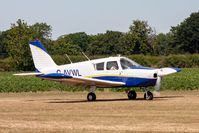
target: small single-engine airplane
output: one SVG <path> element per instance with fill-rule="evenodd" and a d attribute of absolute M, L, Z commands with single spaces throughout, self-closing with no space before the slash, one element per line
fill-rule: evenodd
<path fill-rule="evenodd" d="M 177 68 L 162 68 L 158 69 L 154 68 L 143 67 L 135 62 L 125 57 L 112 57 L 99 59 L 91 60 L 75 63 L 57 66 L 41 43 L 40 41 L 36 40 L 29 43 L 36 71 L 32 73 L 27 73 L 13 74 L 19 76 L 27 76 L 34 75 L 42 79 L 57 81 L 63 84 L 68 85 L 79 86 L 85 88 L 91 88 L 92 92 L 88 93 L 87 97 L 88 101 L 95 101 L 96 99 L 95 91 L 96 87 L 104 87 L 108 88 L 113 87 L 127 87 L 127 93 L 128 99 L 136 99 L 137 95 L 135 91 L 131 90 L 130 87 L 144 87 L 145 89 L 144 99 L 149 100 L 153 100 L 153 94 L 146 88 L 150 86 L 155 86 L 156 90 L 159 91 L 161 82 L 161 78 L 166 75 L 182 71 Z"/>

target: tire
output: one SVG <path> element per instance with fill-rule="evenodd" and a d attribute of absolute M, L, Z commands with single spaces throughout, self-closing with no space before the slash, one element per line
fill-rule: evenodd
<path fill-rule="evenodd" d="M 89 94 L 88 92 L 87 99 L 89 101 L 95 101 L 96 100 L 96 96 L 95 93 L 90 92 Z"/>
<path fill-rule="evenodd" d="M 128 94 L 128 99 L 131 100 L 135 100 L 137 96 L 136 92 L 134 91 L 129 91 Z"/>
<path fill-rule="evenodd" d="M 144 99 L 147 100 L 153 100 L 153 94 L 149 91 L 147 91 L 148 97 L 146 97 L 146 92 L 144 95 Z"/>

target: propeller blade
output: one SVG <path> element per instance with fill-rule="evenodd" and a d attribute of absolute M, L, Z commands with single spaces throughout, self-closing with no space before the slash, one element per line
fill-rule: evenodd
<path fill-rule="evenodd" d="M 157 94 L 155 95 L 160 96 L 160 94 L 161 82 L 162 78 L 158 76 L 156 82 L 156 84 L 154 88 L 154 94 Z"/>

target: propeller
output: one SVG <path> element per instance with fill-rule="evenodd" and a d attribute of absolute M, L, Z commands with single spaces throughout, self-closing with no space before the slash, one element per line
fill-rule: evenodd
<path fill-rule="evenodd" d="M 160 96 L 160 92 L 161 84 L 162 77 L 158 76 L 156 82 L 154 89 L 154 94 L 157 94 L 155 95 Z"/>
<path fill-rule="evenodd" d="M 155 95 L 160 96 L 160 92 L 162 77 L 162 75 L 161 75 L 163 71 L 163 69 L 158 69 L 157 74 L 157 78 L 156 83 L 154 89 L 154 93 Z"/>
<path fill-rule="evenodd" d="M 156 84 L 154 88 L 154 92 L 157 96 L 161 96 L 160 95 L 161 81 L 163 76 L 164 76 L 178 72 L 182 71 L 181 70 L 177 68 L 173 68 L 165 67 L 167 68 L 163 68 L 157 69 L 156 77 L 157 76 Z"/>

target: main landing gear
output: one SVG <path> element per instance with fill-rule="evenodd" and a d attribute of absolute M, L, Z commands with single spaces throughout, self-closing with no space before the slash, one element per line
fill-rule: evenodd
<path fill-rule="evenodd" d="M 95 92 L 95 88 L 97 87 L 93 86 L 91 87 L 92 91 L 93 92 L 88 93 L 87 98 L 88 101 L 95 101 L 96 100 L 96 96 L 94 92 Z"/>
<path fill-rule="evenodd" d="M 129 100 L 135 100 L 137 96 L 137 93 L 134 91 L 130 89 L 132 88 L 127 88 L 126 92 Z"/>
<path fill-rule="evenodd" d="M 95 91 L 96 87 L 94 86 L 92 86 L 91 89 L 92 90 L 89 94 L 88 92 L 87 99 L 89 101 L 95 101 L 96 99 Z M 135 100 L 137 96 L 137 93 L 135 91 L 131 90 L 130 89 L 129 87 L 127 91 L 126 90 L 129 101 L 130 100 Z M 148 89 L 147 87 L 145 90 L 144 99 L 147 100 L 153 100 L 153 95 Z"/>
<path fill-rule="evenodd" d="M 87 97 L 88 101 L 95 101 L 96 100 L 96 96 L 95 93 L 91 92 L 89 93 L 88 93 Z"/>
<path fill-rule="evenodd" d="M 129 91 L 127 95 L 129 100 L 135 100 L 137 96 L 136 92 L 134 91 Z"/>
<path fill-rule="evenodd" d="M 129 87 L 127 91 L 126 90 L 129 101 L 130 100 L 135 100 L 137 96 L 136 92 L 132 90 L 131 91 Z M 153 100 L 153 95 L 148 89 L 147 87 L 145 90 L 144 99 L 147 100 Z"/>

